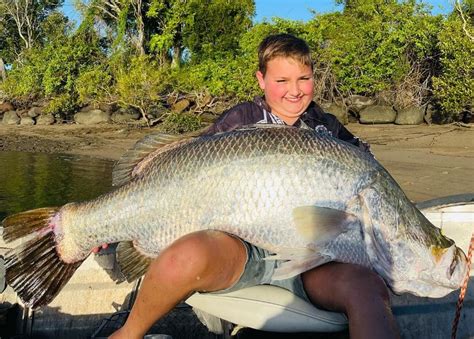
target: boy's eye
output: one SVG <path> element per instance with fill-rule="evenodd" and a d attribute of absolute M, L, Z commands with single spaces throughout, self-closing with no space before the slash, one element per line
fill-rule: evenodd
<path fill-rule="evenodd" d="M 284 79 L 279 79 L 275 81 L 278 83 L 283 83 L 287 81 Z"/>

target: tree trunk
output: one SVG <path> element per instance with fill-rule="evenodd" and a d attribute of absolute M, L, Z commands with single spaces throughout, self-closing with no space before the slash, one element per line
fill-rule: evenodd
<path fill-rule="evenodd" d="M 174 46 L 173 49 L 172 61 L 171 66 L 173 68 L 179 68 L 181 64 L 181 56 L 182 52 L 180 47 L 178 46 Z"/>
<path fill-rule="evenodd" d="M 138 34 L 137 32 L 137 37 L 136 46 L 140 56 L 144 56 L 145 54 L 144 43 L 145 39 L 144 26 L 142 11 L 142 0 L 136 0 L 133 4 L 134 8 L 136 21 L 137 28 Z"/>
<path fill-rule="evenodd" d="M 0 74 L 2 81 L 5 81 L 6 79 L 6 72 L 5 65 L 3 60 L 4 59 L 0 57 Z"/>

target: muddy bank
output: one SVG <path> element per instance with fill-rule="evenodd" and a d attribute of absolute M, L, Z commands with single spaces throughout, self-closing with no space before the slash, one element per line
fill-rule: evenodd
<path fill-rule="evenodd" d="M 372 145 L 372 150 L 376 157 L 394 177 L 411 199 L 416 202 L 449 195 L 474 192 L 474 124 L 464 126 L 452 125 L 418 125 L 414 126 L 350 124 L 346 126 L 355 134 Z M 113 160 L 117 159 L 140 138 L 154 131 L 146 127 L 123 125 L 105 125 L 84 126 L 73 124 L 69 125 L 35 126 L 10 126 L 0 125 L 0 151 L 19 151 L 76 154 L 85 155 Z"/>

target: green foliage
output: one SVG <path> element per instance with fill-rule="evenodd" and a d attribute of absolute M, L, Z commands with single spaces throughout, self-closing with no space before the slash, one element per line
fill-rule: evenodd
<path fill-rule="evenodd" d="M 443 29 L 439 36 L 439 43 L 438 45 L 441 55 L 440 61 L 441 65 L 441 74 L 433 78 L 433 87 L 434 97 L 441 109 L 441 120 L 446 121 L 452 121 L 460 113 L 464 110 L 474 109 L 474 41 L 469 38 L 463 30 L 461 20 L 458 16 L 454 16 L 444 24 Z M 469 30 L 474 31 L 473 26 L 469 25 Z"/>
<path fill-rule="evenodd" d="M 75 87 L 78 94 L 79 104 L 86 104 L 90 102 L 98 102 L 104 100 L 110 100 L 110 93 L 113 83 L 113 76 L 102 64 L 94 67 L 86 69 L 80 73 L 75 83 Z"/>
<path fill-rule="evenodd" d="M 43 48 L 35 47 L 25 51 L 22 61 L 15 62 L 7 80 L 0 86 L 9 97 L 26 101 L 41 97 L 49 99 L 58 97 L 57 101 L 51 105 L 55 107 L 61 102 L 68 103 L 65 111 L 72 107 L 70 103 L 75 100 L 67 100 L 63 98 L 77 98 L 76 83 L 80 74 L 101 63 L 104 57 L 99 45 L 99 41 L 93 31 L 81 31 L 70 37 L 60 35 L 52 42 Z"/>
<path fill-rule="evenodd" d="M 187 66 L 174 73 L 175 85 L 175 89 L 187 92 L 195 90 L 207 91 L 214 96 L 226 96 L 235 97 L 241 100 L 248 100 L 258 93 L 258 86 L 255 79 L 255 73 L 257 69 L 257 63 L 255 59 L 251 59 L 243 56 L 231 57 L 225 56 L 215 60 L 208 59 L 198 64 Z"/>
<path fill-rule="evenodd" d="M 63 92 L 70 93 L 74 92 L 76 79 L 82 71 L 92 66 L 99 61 L 101 52 L 98 48 L 97 40 L 92 36 L 76 37 L 67 40 L 64 44 L 59 44 L 55 46 L 44 73 L 43 80 L 44 92 L 46 96 L 54 95 Z"/>
<path fill-rule="evenodd" d="M 174 65 L 178 66 L 181 62 L 183 53 L 185 49 L 191 56 L 191 60 L 196 63 L 206 59 L 220 58 L 225 54 L 232 54 L 238 46 L 240 36 L 253 25 L 251 20 L 255 13 L 255 5 L 253 0 L 230 1 L 226 0 L 190 0 L 186 1 L 176 0 L 152 0 L 146 16 L 149 20 L 153 19 L 156 27 L 151 36 L 149 44 L 151 51 L 160 55 L 162 62 L 173 60 Z"/>
<path fill-rule="evenodd" d="M 27 101 L 38 97 L 44 94 L 42 86 L 42 78 L 47 66 L 48 52 L 45 50 L 34 48 L 25 52 L 22 63 L 18 62 L 13 63 L 12 69 L 8 74 L 7 80 L 0 85 L 0 89 L 3 90 L 8 97 L 21 101 Z"/>
<path fill-rule="evenodd" d="M 44 111 L 46 113 L 52 114 L 58 117 L 66 118 L 70 114 L 74 112 L 78 107 L 78 103 L 75 96 L 68 93 L 63 93 L 56 96 L 49 100 L 47 105 L 45 106 Z"/>
<path fill-rule="evenodd" d="M 195 0 L 190 2 L 190 11 L 193 13 L 191 21 L 192 25 L 185 25 L 183 32 L 183 43 L 189 51 L 193 62 L 197 62 L 207 59 L 213 59 L 226 53 L 231 55 L 239 46 L 239 41 L 242 35 L 252 27 L 252 18 L 255 13 L 255 5 L 253 0 L 230 1 L 226 0 Z"/>
<path fill-rule="evenodd" d="M 131 60 L 130 65 L 124 67 L 117 72 L 116 77 L 115 92 L 118 102 L 125 106 L 132 106 L 137 108 L 145 115 L 149 113 L 156 107 L 161 106 L 160 101 L 162 93 L 166 91 L 169 85 L 169 72 L 167 68 L 159 67 L 158 63 L 149 57 L 135 57 Z"/>
<path fill-rule="evenodd" d="M 65 16 L 56 11 L 62 4 L 64 0 L 37 0 L 33 1 L 3 0 L 0 3 L 0 57 L 5 59 L 7 63 L 12 63 L 21 60 L 22 53 L 34 47 L 42 46 L 47 42 L 46 36 L 51 33 L 50 30 L 53 27 L 45 23 L 50 19 L 50 16 L 54 16 L 58 20 L 60 16 L 65 21 Z"/>
<path fill-rule="evenodd" d="M 248 100 L 261 93 L 255 78 L 258 45 L 266 35 L 284 32 L 294 34 L 306 40 L 312 49 L 315 63 L 316 100 L 329 100 L 354 94 L 374 96 L 381 92 L 390 92 L 395 104 L 419 104 L 435 100 L 447 121 L 464 109 L 473 110 L 473 43 L 465 32 L 473 34 L 474 0 L 462 0 L 465 24 L 456 9 L 449 17 L 432 16 L 420 0 L 335 0 L 344 7 L 344 11 L 314 16 L 309 22 L 273 18 L 271 22 L 252 24 L 255 8 L 254 0 L 131 0 L 111 2 L 107 0 L 76 0 L 82 4 L 84 19 L 75 32 L 63 15 L 54 10 L 61 1 L 36 2 L 34 43 L 26 49 L 13 20 L 5 15 L 5 4 L 13 4 L 12 0 L 0 1 L 0 58 L 12 66 L 5 81 L 0 84 L 0 90 L 12 99 L 28 101 L 39 99 L 50 100 L 47 111 L 57 114 L 67 114 L 80 105 L 101 101 L 114 102 L 140 109 L 143 117 L 160 109 L 169 94 L 201 92 L 233 101 Z M 163 125 L 171 131 L 184 131 L 193 128 L 196 116 L 170 115 Z"/>
<path fill-rule="evenodd" d="M 431 57 L 433 41 L 439 26 L 439 19 L 429 16 L 424 8 L 416 5 L 411 1 L 398 2 L 394 1 L 375 1 L 356 0 L 348 1 L 344 12 L 316 16 L 309 24 L 307 38 L 314 51 L 317 68 L 329 68 L 337 81 L 336 89 L 346 95 L 352 93 L 371 95 L 383 90 L 392 89 L 412 70 L 414 66 L 423 64 L 424 60 Z"/>
<path fill-rule="evenodd" d="M 168 133 L 177 134 L 189 132 L 197 130 L 201 127 L 201 122 L 200 118 L 196 115 L 191 113 L 172 113 L 168 115 L 160 126 L 163 131 Z"/>

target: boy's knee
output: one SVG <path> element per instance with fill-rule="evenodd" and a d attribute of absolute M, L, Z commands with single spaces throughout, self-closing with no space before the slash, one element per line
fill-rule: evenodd
<path fill-rule="evenodd" d="M 385 303 L 390 303 L 390 295 L 386 283 L 378 274 L 371 270 L 371 269 L 356 265 L 349 265 L 345 274 L 346 279 L 343 285 L 343 293 L 348 297 L 348 301 L 360 299 L 370 298 L 374 299 L 375 298 Z"/>
<path fill-rule="evenodd" d="M 191 288 L 200 289 L 212 288 L 215 286 L 221 286 L 226 287 L 227 279 L 232 280 L 233 274 L 233 264 L 224 252 L 228 247 L 228 243 L 233 241 L 229 236 L 223 233 L 210 231 L 204 231 L 187 235 L 177 240 L 161 253 L 157 260 L 153 262 L 147 274 L 154 274 L 164 276 L 170 284 L 179 285 L 185 285 Z"/>
<path fill-rule="evenodd" d="M 332 310 L 343 311 L 353 307 L 358 307 L 362 304 L 366 304 L 369 300 L 374 303 L 388 305 L 390 302 L 390 295 L 387 287 L 383 279 L 370 269 L 354 264 L 330 263 L 304 273 L 302 277 L 305 289 L 311 300 L 317 304 Z"/>
<path fill-rule="evenodd" d="M 199 280 L 201 275 L 205 272 L 211 264 L 212 256 L 212 247 L 205 234 L 196 233 L 189 236 L 179 239 L 172 244 L 160 254 L 159 260 L 155 262 L 158 274 L 162 274 L 172 281 L 178 283 L 184 280 L 195 279 Z"/>

